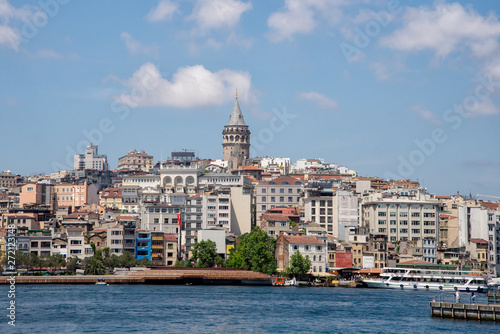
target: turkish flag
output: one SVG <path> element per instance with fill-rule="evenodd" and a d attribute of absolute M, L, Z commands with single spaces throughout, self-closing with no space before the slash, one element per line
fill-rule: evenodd
<path fill-rule="evenodd" d="M 179 226 L 182 226 L 181 214 L 179 213 L 177 213 L 178 222 Z"/>

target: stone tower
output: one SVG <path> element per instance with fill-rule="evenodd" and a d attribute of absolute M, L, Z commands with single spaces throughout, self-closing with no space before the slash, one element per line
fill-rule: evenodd
<path fill-rule="evenodd" d="M 227 125 L 225 125 L 223 132 L 223 160 L 228 161 L 228 169 L 233 170 L 237 169 L 244 165 L 249 156 L 250 142 L 250 132 L 247 125 L 245 123 L 238 101 L 238 97 L 236 92 L 236 98 L 234 106 Z"/>

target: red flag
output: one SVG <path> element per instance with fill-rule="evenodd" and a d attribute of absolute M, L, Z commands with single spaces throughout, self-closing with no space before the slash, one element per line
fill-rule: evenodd
<path fill-rule="evenodd" d="M 177 213 L 178 222 L 179 226 L 182 226 L 181 214 L 179 213 Z"/>

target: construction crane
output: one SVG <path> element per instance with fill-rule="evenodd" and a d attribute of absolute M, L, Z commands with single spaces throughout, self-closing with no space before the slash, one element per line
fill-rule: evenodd
<path fill-rule="evenodd" d="M 477 193 L 476 198 L 480 196 L 482 197 L 486 197 L 500 199 L 500 197 L 496 196 L 484 195 L 478 194 Z"/>

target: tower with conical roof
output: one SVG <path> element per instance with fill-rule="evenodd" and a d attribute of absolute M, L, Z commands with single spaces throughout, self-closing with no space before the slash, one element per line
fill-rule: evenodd
<path fill-rule="evenodd" d="M 223 132 L 223 160 L 228 161 L 228 169 L 233 170 L 237 169 L 244 165 L 249 156 L 250 142 L 250 132 L 247 125 L 245 123 L 238 101 L 238 97 L 236 92 L 236 98 L 234 106 L 227 125 L 225 125 Z"/>

